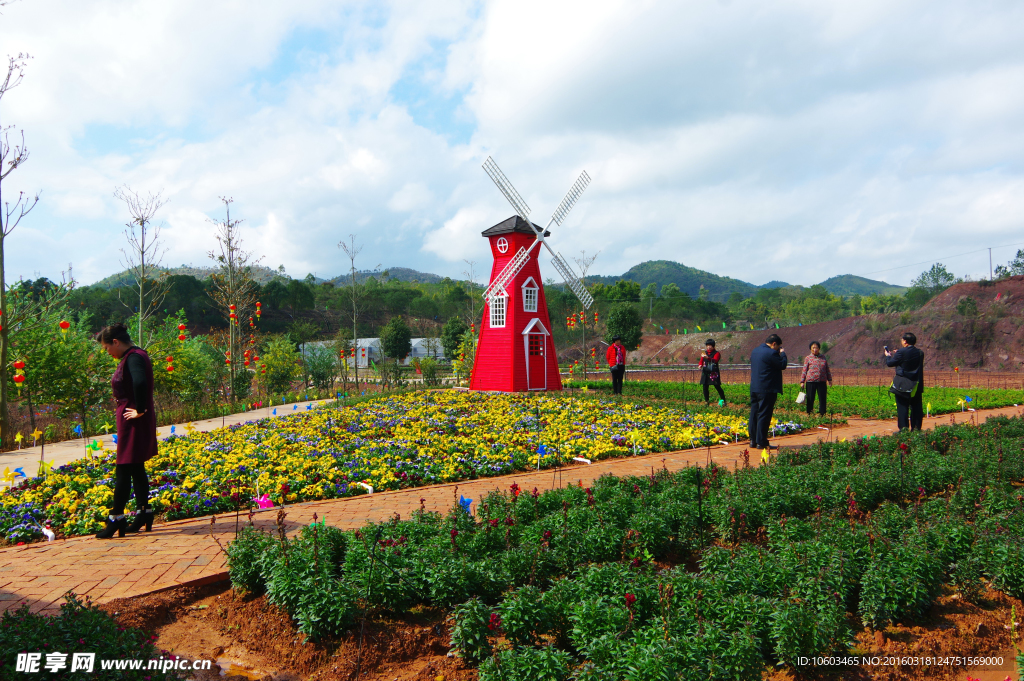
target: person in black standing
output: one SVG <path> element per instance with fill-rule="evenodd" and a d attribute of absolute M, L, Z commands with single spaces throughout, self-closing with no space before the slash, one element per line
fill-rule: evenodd
<path fill-rule="evenodd" d="M 615 336 L 606 353 L 606 359 L 609 365 L 613 386 L 613 394 L 622 394 L 622 387 L 625 370 L 626 350 L 623 344 L 620 336 Z"/>
<path fill-rule="evenodd" d="M 769 445 L 768 435 L 774 407 L 778 397 L 782 392 L 782 372 L 788 365 L 788 360 L 780 337 L 776 334 L 771 334 L 762 345 L 751 351 L 750 414 L 748 425 L 751 447 L 755 449 L 767 449 Z"/>
<path fill-rule="evenodd" d="M 916 384 L 909 395 L 892 390 L 896 401 L 898 425 L 899 429 L 922 430 L 923 420 L 923 371 L 924 353 L 916 347 L 916 335 L 907 331 L 901 338 L 901 348 L 893 352 L 887 347 L 885 348 L 886 366 L 895 367 L 895 376 L 901 376 Z"/>
<path fill-rule="evenodd" d="M 153 521 L 153 509 L 148 503 L 149 485 L 144 463 L 157 453 L 156 418 L 153 400 L 153 374 L 151 361 L 147 353 L 132 343 L 127 329 L 122 323 L 105 327 L 95 338 L 110 356 L 120 360 L 111 381 L 113 394 L 116 405 L 115 412 L 117 439 L 114 498 L 110 515 L 105 527 L 95 537 L 106 540 L 117 534 L 122 537 L 128 532 L 138 532 L 142 527 L 151 532 Z M 130 526 L 123 512 L 134 488 L 136 503 L 136 515 Z"/>
<path fill-rule="evenodd" d="M 715 350 L 716 343 L 715 340 L 710 338 L 705 341 L 706 348 L 705 352 L 700 356 L 699 365 L 701 372 L 700 383 L 702 387 L 704 400 L 706 404 L 710 404 L 710 386 L 714 386 L 723 404 L 725 401 L 725 395 L 721 385 L 721 380 L 719 364 L 721 357 L 720 353 Z"/>

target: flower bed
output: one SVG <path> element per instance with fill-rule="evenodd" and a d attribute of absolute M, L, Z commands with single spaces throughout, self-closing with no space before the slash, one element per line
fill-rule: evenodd
<path fill-rule="evenodd" d="M 169 437 L 161 443 L 158 455 L 148 463 L 152 502 L 157 511 L 173 519 L 248 508 L 253 497 L 266 495 L 276 504 L 367 493 L 364 485 L 386 490 L 489 476 L 568 462 L 577 457 L 596 459 L 705 446 L 746 436 L 746 419 L 713 413 L 696 414 L 675 409 L 568 396 L 492 395 L 440 391 L 397 395 L 377 399 L 352 407 L 329 407 L 277 419 L 265 419 L 208 432 Z M 113 496 L 113 454 L 106 451 L 97 457 L 79 460 L 51 471 L 45 478 L 33 478 L 0 497 L 0 533 L 10 542 L 41 536 L 40 525 L 49 520 L 52 528 L 69 536 L 98 530 Z M 778 435 L 799 431 L 798 423 L 775 424 Z"/>
<path fill-rule="evenodd" d="M 484 496 L 473 517 L 456 505 L 446 516 L 421 511 L 347 533 L 317 522 L 289 541 L 252 527 L 244 529 L 227 550 L 232 586 L 241 591 L 263 594 L 290 615 L 307 639 L 327 641 L 360 624 L 367 613 L 399 615 L 426 605 L 452 612 L 451 646 L 469 664 L 479 664 L 480 681 L 644 679 L 702 679 L 744 681 L 785 665 L 787 675 L 800 671 L 802 658 L 848 655 L 851 645 L 874 644 L 874 633 L 898 622 L 909 626 L 926 618 L 941 591 L 955 592 L 962 603 L 985 602 L 990 587 L 1016 599 L 1024 597 L 1024 500 L 1018 486 L 1024 474 L 1024 420 L 994 419 L 983 426 L 944 426 L 928 432 L 817 445 L 781 454 L 776 463 L 732 472 L 714 465 L 628 478 L 602 476 L 590 488 L 579 485 L 543 492 L 512 489 Z M 959 654 L 964 638 L 943 635 L 937 650 L 903 647 L 894 637 L 873 654 L 940 656 Z M 1003 655 L 1007 638 L 998 639 L 998 648 L 973 648 L 972 656 Z M 872 671 L 866 664 L 843 678 Z"/>

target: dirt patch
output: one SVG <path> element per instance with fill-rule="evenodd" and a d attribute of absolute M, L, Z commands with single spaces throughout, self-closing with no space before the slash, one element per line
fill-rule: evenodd
<path fill-rule="evenodd" d="M 154 632 L 157 649 L 195 660 L 213 660 L 212 671 L 195 673 L 195 681 L 231 678 L 270 681 L 331 681 L 357 678 L 408 681 L 435 681 L 440 675 L 447 681 L 476 680 L 476 671 L 466 668 L 460 659 L 449 656 L 449 636 L 444 612 L 432 609 L 418 609 L 401 618 L 369 614 L 362 632 L 359 627 L 339 639 L 316 644 L 305 641 L 288 616 L 261 597 L 246 598 L 236 595 L 226 583 L 197 588 L 185 587 L 137 598 L 116 600 L 102 606 L 123 624 Z"/>
<path fill-rule="evenodd" d="M 196 673 L 195 681 L 258 679 L 262 681 L 350 681 L 357 678 L 378 681 L 475 681 L 477 670 L 467 668 L 459 658 L 449 657 L 449 634 L 444 612 L 433 609 L 418 609 L 401 618 L 369 614 L 363 633 L 361 660 L 359 627 L 339 639 L 318 644 L 306 642 L 288 617 L 261 597 L 239 598 L 225 583 L 201 588 L 184 587 L 143 597 L 117 600 L 103 606 L 123 624 L 155 632 L 157 648 L 183 657 L 215 661 L 212 671 Z M 891 681 L 967 679 L 967 674 L 982 681 L 1017 681 L 1009 626 L 1012 607 L 1020 621 L 1024 606 L 1021 601 L 991 590 L 976 604 L 965 602 L 948 587 L 924 620 L 879 631 L 859 630 L 851 655 L 878 659 L 878 664 L 845 667 L 786 669 L 766 674 L 767 681 L 796 681 L 816 679 L 854 679 Z M 904 664 L 900 657 L 1003 657 L 1003 665 L 973 666 Z"/>

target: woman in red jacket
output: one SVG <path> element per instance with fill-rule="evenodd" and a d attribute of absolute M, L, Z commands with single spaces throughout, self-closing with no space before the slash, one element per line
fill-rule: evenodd
<path fill-rule="evenodd" d="M 715 350 L 716 342 L 712 339 L 707 339 L 705 352 L 700 357 L 698 366 L 701 370 L 700 384 L 702 387 L 704 400 L 708 405 L 710 404 L 709 387 L 714 386 L 720 396 L 721 404 L 725 403 L 725 395 L 721 385 L 721 381 L 719 365 L 721 357 L 720 353 Z"/>
<path fill-rule="evenodd" d="M 615 336 L 606 353 L 606 359 L 608 363 L 613 383 L 613 394 L 622 394 L 622 387 L 625 370 L 626 350 L 623 344 L 620 336 Z"/>

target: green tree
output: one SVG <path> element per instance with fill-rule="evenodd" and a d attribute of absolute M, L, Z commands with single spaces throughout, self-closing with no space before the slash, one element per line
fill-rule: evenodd
<path fill-rule="evenodd" d="M 445 357 L 450 360 L 455 359 L 458 354 L 459 347 L 462 341 L 462 337 L 469 329 L 462 320 L 458 316 L 453 316 L 444 324 L 441 334 L 441 341 Z"/>
<path fill-rule="evenodd" d="M 920 275 L 911 282 L 911 287 L 925 290 L 933 297 L 953 285 L 962 281 L 962 279 L 956 277 L 948 271 L 944 265 L 940 263 L 934 263 L 931 268 Z"/>
<path fill-rule="evenodd" d="M 288 392 L 291 382 L 300 375 L 299 355 L 294 345 L 289 339 L 282 336 L 277 336 L 268 341 L 260 355 L 261 365 L 266 367 L 266 373 L 259 373 L 263 389 L 269 394 Z"/>
<path fill-rule="evenodd" d="M 313 386 L 319 390 L 327 391 L 331 389 L 338 374 L 338 363 L 335 358 L 335 353 L 331 347 L 313 346 L 307 351 L 303 360 L 306 372 Z"/>
<path fill-rule="evenodd" d="M 999 279 L 1015 276 L 1024 275 L 1024 250 L 1018 250 L 1014 258 L 1006 266 L 1000 265 L 996 266 L 995 271 L 995 277 Z"/>
<path fill-rule="evenodd" d="M 411 342 L 412 334 L 409 327 L 401 317 L 395 315 L 380 332 L 380 346 L 384 356 L 400 361 L 405 359 L 411 351 Z"/>
<path fill-rule="evenodd" d="M 640 314 L 632 304 L 620 304 L 613 309 L 606 319 L 606 329 L 605 340 L 610 343 L 615 336 L 620 336 L 623 344 L 627 350 L 636 350 L 642 342 L 642 334 L 643 320 Z"/>
<path fill-rule="evenodd" d="M 468 330 L 462 337 L 457 355 L 453 362 L 453 370 L 459 384 L 466 382 L 470 379 L 473 371 L 477 341 L 477 336 Z"/>

